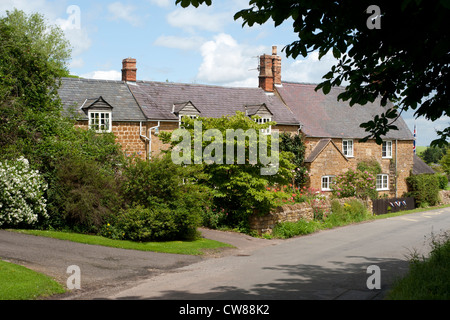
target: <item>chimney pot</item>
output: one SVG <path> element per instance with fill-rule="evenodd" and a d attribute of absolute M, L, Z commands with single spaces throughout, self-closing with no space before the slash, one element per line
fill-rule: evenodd
<path fill-rule="evenodd" d="M 277 46 L 272 46 L 272 55 L 277 55 Z"/>

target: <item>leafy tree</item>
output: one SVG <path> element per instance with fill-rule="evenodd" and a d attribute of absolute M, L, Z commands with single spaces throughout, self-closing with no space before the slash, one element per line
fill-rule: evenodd
<path fill-rule="evenodd" d="M 38 169 L 48 185 L 45 195 L 47 202 L 48 223 L 54 227 L 65 227 L 69 223 L 72 228 L 85 229 L 94 225 L 98 228 L 101 224 L 103 217 L 116 209 L 118 198 L 116 174 L 124 158 L 120 148 L 116 142 L 113 134 L 96 135 L 93 131 L 74 128 L 74 120 L 62 115 L 62 108 L 58 93 L 61 77 L 68 75 L 67 63 L 71 52 L 68 41 L 64 37 L 61 29 L 47 24 L 43 16 L 37 13 L 28 15 L 21 11 L 15 10 L 0 18 L 0 159 L 12 160 L 22 157 L 27 159 L 32 169 Z"/>
<path fill-rule="evenodd" d="M 444 155 L 445 153 L 445 147 L 433 146 L 426 148 L 426 150 L 421 153 L 420 156 L 424 161 L 428 164 L 438 163 Z"/>
<path fill-rule="evenodd" d="M 58 95 L 59 79 L 63 76 L 68 74 L 67 61 L 70 56 L 70 50 L 68 42 L 64 38 L 62 32 L 59 28 L 46 25 L 44 18 L 38 14 L 27 15 L 21 11 L 15 10 L 11 12 L 7 11 L 5 17 L 0 18 L 0 145 L 3 155 L 20 154 L 32 152 L 36 144 L 39 143 L 57 127 L 55 123 L 59 117 L 60 105 Z"/>
<path fill-rule="evenodd" d="M 397 129 L 395 121 L 402 111 L 415 110 L 415 117 L 422 116 L 429 120 L 434 121 L 443 116 L 449 116 L 450 92 L 450 3 L 446 0 L 405 0 L 399 1 L 377 0 L 363 0 L 359 1 L 347 0 L 330 1 L 324 0 L 249 0 L 250 8 L 239 11 L 234 16 L 235 20 L 242 19 L 244 25 L 250 26 L 272 22 L 276 27 L 286 22 L 292 23 L 293 29 L 299 38 L 284 48 L 286 55 L 296 58 L 300 55 L 306 57 L 311 51 L 319 51 L 319 59 L 331 51 L 338 62 L 323 76 L 324 81 L 317 86 L 316 90 L 321 89 L 326 95 L 333 86 L 338 86 L 348 80 L 346 90 L 339 95 L 338 99 L 349 101 L 350 105 L 371 103 L 380 95 L 384 106 L 390 101 L 394 103 L 386 112 L 361 125 L 368 133 L 366 139 L 373 136 L 379 144 L 382 140 L 381 137 L 389 131 Z M 212 0 L 177 0 L 176 3 L 184 7 L 191 5 L 196 7 L 202 4 L 211 5 Z M 431 144 L 447 145 L 447 140 L 450 136 L 450 127 L 438 132 L 440 137 Z M 372 11 L 373 5 L 381 12 Z"/>
<path fill-rule="evenodd" d="M 293 180 L 293 184 L 300 188 L 306 185 L 308 178 L 306 167 L 304 165 L 305 147 L 302 135 L 293 135 L 285 132 L 280 134 L 280 150 L 282 151 L 291 152 L 294 156 L 292 162 L 295 166 L 295 172 Z"/>
<path fill-rule="evenodd" d="M 263 129 L 275 123 L 258 124 L 242 112 L 238 112 L 233 116 L 224 116 L 220 118 L 209 118 L 187 119 L 182 123 L 187 135 L 181 139 L 176 138 L 179 132 L 167 133 L 162 133 L 161 137 L 163 141 L 172 145 L 171 154 L 173 159 L 183 153 L 184 164 L 188 164 L 201 167 L 207 177 L 197 180 L 211 187 L 215 207 L 220 210 L 224 209 L 228 214 L 226 224 L 244 229 L 248 227 L 248 217 L 255 212 L 266 213 L 274 206 L 277 195 L 269 191 L 268 187 L 278 184 L 286 184 L 292 182 L 294 166 L 291 161 L 294 154 L 282 151 L 278 152 L 272 148 L 273 141 L 271 135 L 257 134 Z M 275 161 L 268 163 L 259 149 L 253 149 L 260 147 L 263 138 L 267 138 L 268 157 Z M 235 138 L 227 135 L 227 131 L 237 133 L 242 132 L 242 138 Z M 274 171 L 264 175 L 264 169 L 270 168 L 277 161 Z M 251 134 L 255 132 L 254 141 Z M 230 150 L 234 150 L 232 156 Z"/>
<path fill-rule="evenodd" d="M 450 175 L 450 148 L 447 148 L 445 155 L 444 155 L 440 161 L 440 163 L 443 169 L 446 173 L 448 175 Z"/>

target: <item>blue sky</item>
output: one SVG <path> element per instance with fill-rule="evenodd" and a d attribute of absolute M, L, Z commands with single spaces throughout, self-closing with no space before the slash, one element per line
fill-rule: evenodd
<path fill-rule="evenodd" d="M 336 61 L 329 53 L 319 61 L 316 53 L 312 53 L 306 58 L 288 59 L 281 50 L 284 46 L 296 40 L 291 24 L 286 23 L 276 28 L 270 22 L 262 26 L 242 27 L 242 21 L 236 21 L 232 18 L 237 11 L 248 8 L 248 0 L 216 0 L 211 7 L 185 8 L 175 5 L 175 0 L 141 0 L 137 1 L 123 0 L 112 1 L 102 0 L 32 0 L 0 0 L 0 14 L 4 15 L 5 11 L 17 8 L 28 13 L 38 12 L 44 15 L 50 24 L 57 24 L 63 29 L 72 46 L 72 57 L 69 68 L 72 74 L 88 78 L 120 80 L 122 60 L 128 57 L 137 58 L 138 80 L 161 81 L 254 87 L 258 86 L 257 57 L 262 54 L 270 54 L 272 45 L 276 45 L 282 58 L 282 79 L 287 81 L 319 83 L 322 77 Z M 417 145 L 427 145 L 436 138 L 435 129 L 442 130 L 450 124 L 450 118 L 441 119 L 433 123 L 422 119 L 414 120 L 411 111 L 402 116 L 412 131 L 416 122 L 418 137 Z"/>

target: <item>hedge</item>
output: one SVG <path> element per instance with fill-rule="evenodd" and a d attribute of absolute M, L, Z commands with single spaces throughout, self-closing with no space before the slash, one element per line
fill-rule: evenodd
<path fill-rule="evenodd" d="M 415 198 L 416 204 L 419 207 L 433 206 L 439 204 L 439 193 L 440 187 L 439 179 L 437 175 L 423 174 L 418 175 L 414 175 L 407 178 L 408 187 L 410 191 L 405 196 L 411 196 Z"/>

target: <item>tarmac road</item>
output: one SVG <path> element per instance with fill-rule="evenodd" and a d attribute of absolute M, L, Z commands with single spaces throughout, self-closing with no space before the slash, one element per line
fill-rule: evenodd
<path fill-rule="evenodd" d="M 53 299 L 163 299 L 167 300 L 193 299 L 270 300 L 315 299 L 320 300 L 343 299 L 381 299 L 395 278 L 404 274 L 408 268 L 408 255 L 412 252 L 427 253 L 429 249 L 426 237 L 444 230 L 450 230 L 450 207 L 375 221 L 319 232 L 312 235 L 285 240 L 272 240 L 258 239 L 240 234 L 201 229 L 205 237 L 232 244 L 237 249 L 227 249 L 220 255 L 204 257 L 137 251 L 74 243 L 66 241 L 21 234 L 0 230 L 0 259 L 20 264 L 53 277 L 64 284 L 68 277 L 67 266 L 78 265 L 81 271 L 81 288 Z M 369 276 L 366 269 L 373 264 L 381 268 L 381 289 L 369 290 L 366 282 Z"/>
<path fill-rule="evenodd" d="M 214 300 L 375 300 L 383 298 L 394 280 L 406 273 L 412 253 L 427 255 L 430 249 L 431 235 L 450 230 L 450 208 L 444 208 L 374 221 L 323 231 L 307 236 L 290 239 L 277 244 L 253 250 L 249 254 L 231 255 L 216 259 L 205 260 L 179 269 L 173 273 L 162 274 L 144 281 L 137 286 L 104 298 L 115 299 Z M 378 281 L 374 280 L 375 272 L 373 266 L 380 268 L 377 273 Z M 372 285 L 378 283 L 381 288 L 368 287 L 368 281 Z"/>
<path fill-rule="evenodd" d="M 177 269 L 207 259 L 225 255 L 238 254 L 243 254 L 254 249 L 275 244 L 279 242 L 253 238 L 249 236 L 232 232 L 220 232 L 212 230 L 200 229 L 204 237 L 213 239 L 234 245 L 237 248 L 227 249 L 222 252 L 204 256 L 197 256 L 138 251 L 83 244 L 67 241 L 18 233 L 4 230 L 0 230 L 0 260 L 9 261 L 48 275 L 64 285 L 71 274 L 67 272 L 69 266 L 75 265 L 80 268 L 81 278 L 81 290 L 74 290 L 63 295 L 54 296 L 53 299 L 89 299 L 99 296 L 107 296 L 134 285 L 139 281 L 153 277 L 161 273 L 168 273 L 173 272 Z"/>

